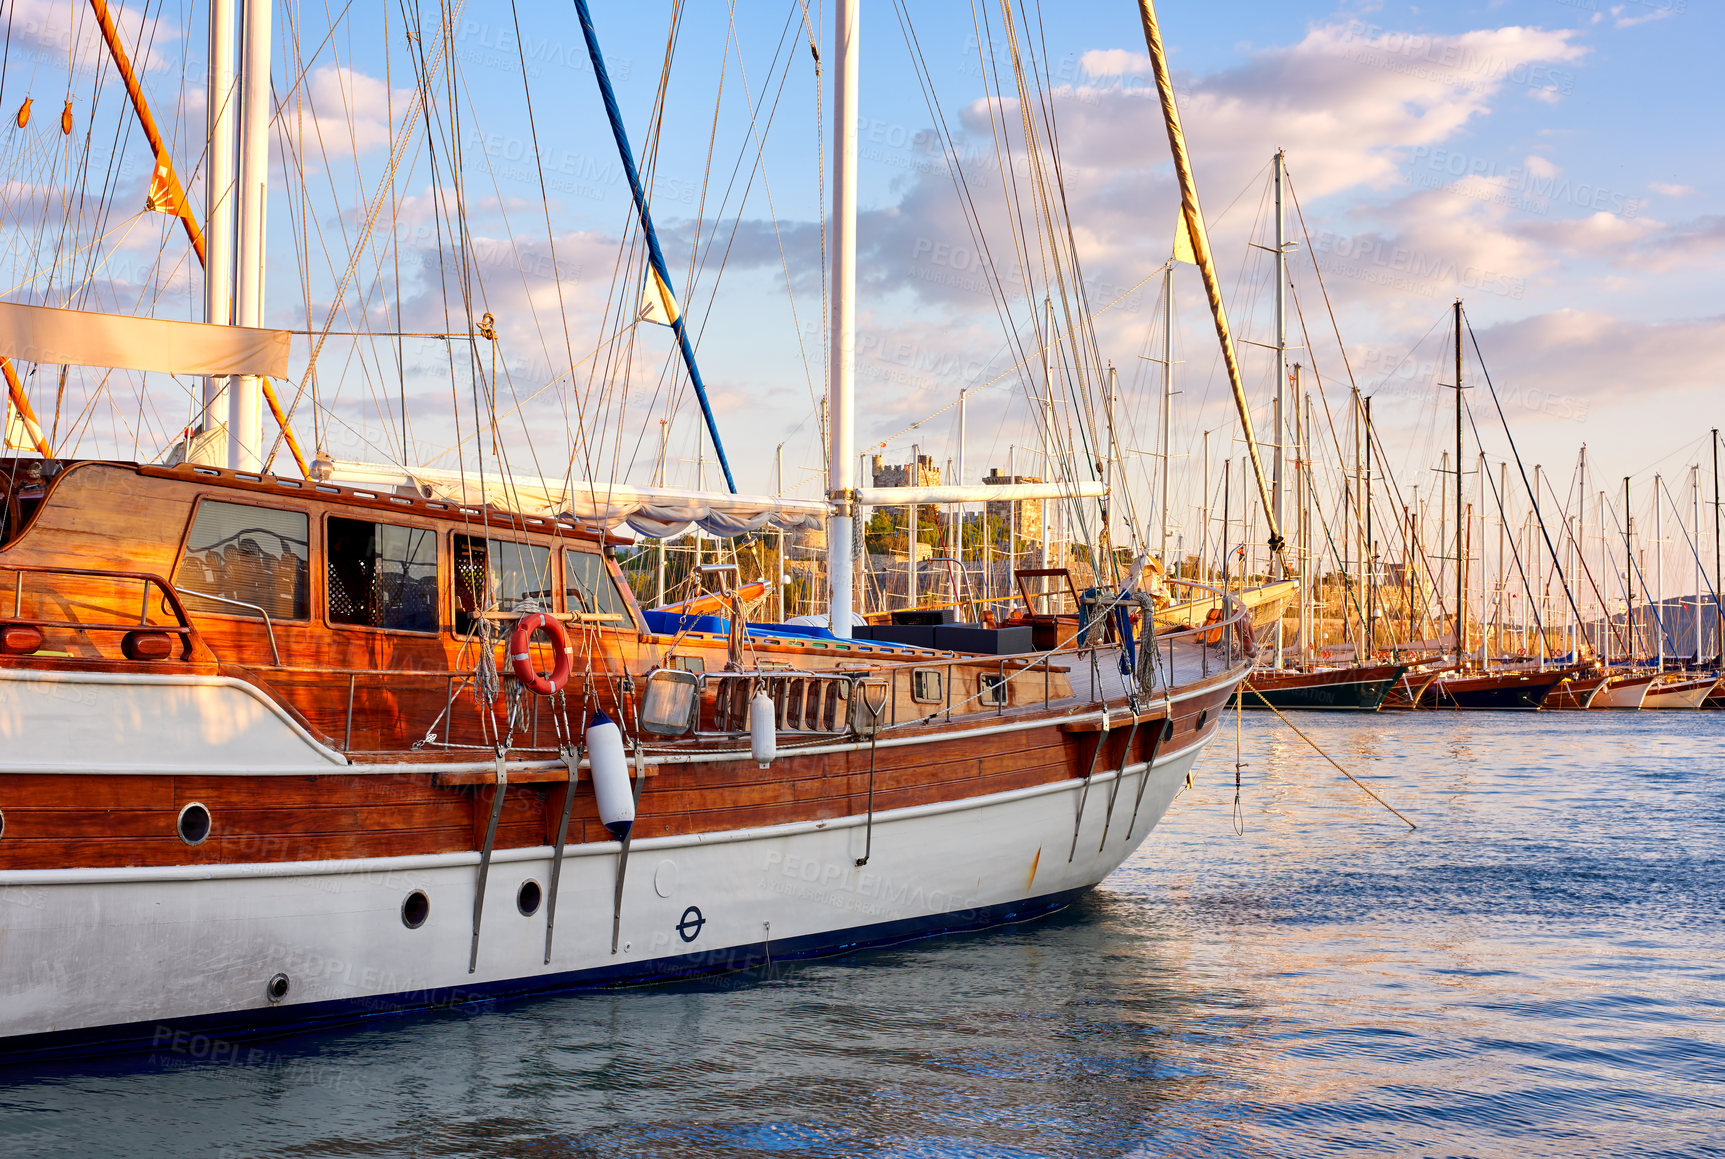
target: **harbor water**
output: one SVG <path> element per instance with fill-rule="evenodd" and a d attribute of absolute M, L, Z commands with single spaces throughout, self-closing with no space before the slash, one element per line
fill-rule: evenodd
<path fill-rule="evenodd" d="M 0 1072 L 0 1153 L 24 1156 L 1065 1156 L 1166 1155 L 1725 1156 L 1725 713 L 1534 714 L 1419 713 L 1297 718 L 1337 760 L 1419 824 L 1411 833 L 1270 715 L 1247 713 L 1240 727 L 1241 789 L 1236 807 L 1234 716 L 1161 826 L 1129 863 L 1069 912 L 1038 923 L 711 981 L 407 1016 L 227 1054 L 187 1042 L 135 1059 Z"/>

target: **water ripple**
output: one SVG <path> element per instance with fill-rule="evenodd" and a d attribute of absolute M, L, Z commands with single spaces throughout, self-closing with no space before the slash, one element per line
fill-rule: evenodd
<path fill-rule="evenodd" d="M 1201 1156 L 1725 1156 L 1725 840 L 1725 783 L 1718 754 L 1725 713 L 1546 717 L 1398 715 L 1324 721 L 1318 733 L 1335 756 L 1421 825 L 1409 834 L 1271 719 L 1244 721 L 1244 837 L 1233 834 L 1233 750 L 1214 752 L 1151 841 L 1116 875 L 1063 916 L 985 936 L 939 940 L 723 982 L 521 1003 L 481 1015 L 452 1010 L 279 1045 L 262 1064 L 173 1066 L 138 1063 L 47 1070 L 0 1087 L 0 1152 L 44 1156 L 199 1153 L 221 1156 L 878 1156 L 882 1157 Z"/>

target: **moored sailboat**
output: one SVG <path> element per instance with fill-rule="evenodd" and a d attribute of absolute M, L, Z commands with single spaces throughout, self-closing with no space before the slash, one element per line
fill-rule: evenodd
<path fill-rule="evenodd" d="M 855 241 L 857 7 L 837 6 L 832 456 L 829 494 L 817 502 L 505 475 L 361 467 L 318 458 L 302 479 L 273 474 L 262 451 L 260 379 L 275 364 L 240 355 L 207 369 L 229 393 L 229 466 L 43 456 L 0 461 L 6 519 L 0 543 L 0 643 L 0 890 L 32 902 L 0 909 L 0 1044 L 13 1060 L 219 1034 L 225 1041 L 436 1005 L 705 974 L 1035 917 L 1070 903 L 1137 848 L 1180 790 L 1252 660 L 1248 612 L 1223 593 L 1217 623 L 1155 634 L 1153 607 L 1130 585 L 1106 593 L 1091 624 L 1128 625 L 1011 656 L 910 649 L 850 638 Z M 735 591 L 717 594 L 729 614 L 718 633 L 649 621 L 614 559 L 622 524 L 663 534 L 696 525 L 713 532 L 829 526 L 831 632 L 795 636 L 747 631 Z M 248 25 L 246 155 L 256 164 L 268 109 L 268 22 Z M 1181 173 L 1184 214 L 1209 261 L 1154 19 L 1145 25 Z M 214 318 L 186 332 L 230 351 L 260 337 Z M 262 250 L 245 293 L 258 306 Z"/>

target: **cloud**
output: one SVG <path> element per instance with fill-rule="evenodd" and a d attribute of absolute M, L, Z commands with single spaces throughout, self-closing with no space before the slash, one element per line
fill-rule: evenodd
<path fill-rule="evenodd" d="M 1643 407 L 1656 398 L 1687 395 L 1715 398 L 1718 382 L 1725 378 L 1725 316 L 1658 322 L 1637 321 L 1594 311 L 1563 309 L 1481 329 L 1477 336 L 1499 387 L 1533 388 Z"/>
<path fill-rule="evenodd" d="M 1405 190 L 1407 158 L 1457 138 L 1507 87 L 1573 84 L 1569 66 L 1586 56 L 1573 31 L 1510 27 L 1434 37 L 1406 35 L 1353 21 L 1313 27 L 1296 44 L 1256 51 L 1243 65 L 1208 75 L 1178 77 L 1183 120 L 1218 252 L 1239 252 L 1248 240 L 1250 213 L 1218 214 L 1235 192 L 1261 186 L 1268 159 L 1278 146 L 1286 147 L 1305 204 L 1336 194 Z M 1019 190 L 1032 188 L 1016 101 L 989 98 L 962 108 L 958 143 L 982 242 L 954 197 L 942 154 L 904 147 L 907 172 L 898 203 L 866 214 L 859 227 L 865 283 L 871 292 L 898 291 L 956 314 L 993 313 L 1003 292 L 1017 321 L 1023 321 L 1024 293 L 1012 236 L 1035 226 L 1002 191 L 993 142 L 1005 139 Z M 1083 53 L 1080 83 L 1057 87 L 1052 94 L 1059 124 L 1062 191 L 1094 305 L 1125 294 L 1167 256 L 1176 204 L 1159 105 L 1150 85 L 1096 82 L 1143 74 L 1148 59 L 1124 48 Z M 1418 227 L 1419 292 L 1446 293 L 1487 280 L 1510 288 L 1551 264 L 1536 243 L 1506 227 L 1505 192 L 1488 178 L 1400 197 L 1383 212 L 1383 228 L 1364 230 L 1391 251 L 1411 249 L 1393 234 Z M 1028 258 L 1040 284 L 1042 262 L 1033 245 Z M 1549 160 L 1535 158 L 1536 170 L 1556 173 Z"/>
<path fill-rule="evenodd" d="M 1720 254 L 1725 254 L 1725 215 L 1706 215 L 1688 222 L 1665 227 L 1644 237 L 1633 249 L 1622 255 L 1621 265 L 1655 272 L 1662 272 L 1682 267 L 1715 268 Z"/>
<path fill-rule="evenodd" d="M 1616 28 L 1626 28 L 1663 19 L 1674 15 L 1683 10 L 1681 0 L 1677 3 L 1668 3 L 1646 2 L 1633 5 L 1628 4 L 1612 6 L 1609 10 Z M 1644 7 L 1646 11 L 1638 12 L 1634 11 L 1639 7 Z"/>
<path fill-rule="evenodd" d="M 1529 221 L 1517 227 L 1517 232 L 1523 237 L 1574 256 L 1601 257 L 1610 260 L 1623 256 L 1630 248 L 1643 239 L 1662 230 L 1663 224 L 1651 218 L 1629 218 L 1602 211 L 1578 219 Z"/>
<path fill-rule="evenodd" d="M 388 117 L 392 108 L 399 120 L 409 107 L 415 93 L 410 88 L 391 91 L 385 81 L 343 66 L 325 65 L 312 70 L 303 87 L 305 106 L 303 119 L 293 95 L 281 107 L 276 121 L 278 130 L 292 141 L 303 132 L 307 168 L 318 168 L 320 159 L 352 158 L 390 145 L 392 132 Z"/>
<path fill-rule="evenodd" d="M 112 69 L 110 54 L 86 4 L 70 0 L 16 0 L 7 15 L 7 36 L 11 46 L 11 67 L 15 67 L 34 58 L 71 62 L 75 71 L 82 72 L 96 68 Z M 132 10 L 109 6 L 122 43 L 133 65 L 146 72 L 181 65 L 177 42 L 181 31 L 160 17 L 143 20 Z"/>
<path fill-rule="evenodd" d="M 1653 182 L 1647 187 L 1654 192 L 1667 197 L 1680 198 L 1693 195 L 1698 191 L 1692 186 L 1681 184 L 1672 184 L 1657 182 Z"/>
<path fill-rule="evenodd" d="M 1119 49 L 1089 50 L 1082 54 L 1079 60 L 1080 69 L 1086 76 L 1097 78 L 1128 76 L 1149 76 L 1152 71 L 1152 64 L 1148 54 Z"/>

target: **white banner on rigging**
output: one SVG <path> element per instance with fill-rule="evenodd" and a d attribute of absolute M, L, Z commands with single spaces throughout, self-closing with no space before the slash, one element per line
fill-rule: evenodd
<path fill-rule="evenodd" d="M 189 375 L 286 377 L 291 335 L 286 331 L 164 320 L 0 302 L 0 356 L 43 364 L 65 364 Z"/>

